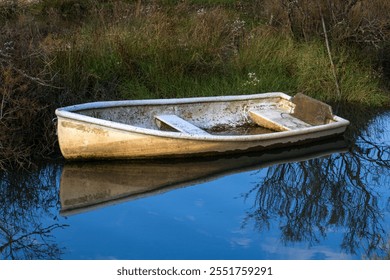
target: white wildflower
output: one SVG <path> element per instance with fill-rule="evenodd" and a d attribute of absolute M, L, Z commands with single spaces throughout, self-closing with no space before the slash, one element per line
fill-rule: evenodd
<path fill-rule="evenodd" d="M 201 16 L 205 14 L 206 14 L 206 10 L 203 8 L 201 8 L 197 10 L 197 15 Z"/>
<path fill-rule="evenodd" d="M 236 33 L 240 31 L 245 27 L 245 23 L 247 23 L 243 20 L 237 19 L 232 23 L 232 30 L 235 34 Z"/>
<path fill-rule="evenodd" d="M 260 81 L 257 77 L 255 72 L 249 72 L 248 75 L 248 80 L 243 83 L 243 86 L 246 87 L 252 87 L 257 86 L 260 82 Z"/>

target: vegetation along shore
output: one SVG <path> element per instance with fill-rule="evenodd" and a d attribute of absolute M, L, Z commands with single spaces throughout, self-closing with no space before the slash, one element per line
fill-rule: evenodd
<path fill-rule="evenodd" d="M 91 101 L 224 95 L 280 91 L 293 95 L 299 91 L 332 104 L 343 103 L 360 104 L 368 108 L 389 107 L 390 47 L 390 2 L 386 0 L 277 0 L 215 0 L 172 0 L 101 0 L 0 0 L 0 170 L 13 166 L 26 167 L 36 160 L 58 155 L 55 131 L 54 111 L 57 107 Z"/>

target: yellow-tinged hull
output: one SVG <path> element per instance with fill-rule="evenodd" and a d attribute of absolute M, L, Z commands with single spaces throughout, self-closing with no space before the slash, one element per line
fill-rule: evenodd
<path fill-rule="evenodd" d="M 308 125 L 296 127 L 286 126 L 280 131 L 263 127 L 264 119 L 260 122 L 256 119 L 251 117 L 251 112 L 255 111 L 260 114 L 267 112 L 276 111 L 279 117 L 275 122 L 283 122 L 288 116 L 294 122 L 294 111 L 298 106 L 291 102 L 291 97 L 281 93 L 268 93 L 245 96 L 237 96 L 173 99 L 102 102 L 90 103 L 61 108 L 56 110 L 58 121 L 58 135 L 59 143 L 63 156 L 68 159 L 125 159 L 148 158 L 183 157 L 239 152 L 300 144 L 338 135 L 343 133 L 348 125 L 348 121 L 336 116 L 329 117 L 321 124 Z M 167 117 L 167 127 L 162 127 L 160 121 L 156 121 L 157 116 L 173 116 L 180 121 L 173 130 Z M 192 130 L 186 130 L 186 124 L 197 127 L 205 133 L 198 134 Z"/>

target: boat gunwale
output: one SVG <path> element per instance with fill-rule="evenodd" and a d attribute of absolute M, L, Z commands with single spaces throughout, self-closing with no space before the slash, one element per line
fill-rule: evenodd
<path fill-rule="evenodd" d="M 286 99 L 288 102 L 292 97 L 284 93 L 280 92 L 270 92 L 268 93 L 261 93 L 249 95 L 236 95 L 222 96 L 200 97 L 178 98 L 156 99 L 125 100 L 111 101 L 102 101 L 85 103 L 68 106 L 56 109 L 56 111 L 74 111 L 106 108 L 113 107 L 137 106 L 144 105 L 168 105 L 187 104 L 205 102 L 218 102 L 241 101 L 255 99 L 278 98 Z"/>
<path fill-rule="evenodd" d="M 74 111 L 119 107 L 149 105 L 174 105 L 207 102 L 217 102 L 240 101 L 257 99 L 276 98 L 281 98 L 290 101 L 292 97 L 282 92 L 273 92 L 269 93 L 265 93 L 249 95 L 238 95 L 210 97 L 177 98 L 173 99 L 162 99 L 128 100 L 116 101 L 96 102 L 86 103 L 64 107 L 56 109 L 55 113 L 57 117 L 100 126 L 111 129 L 160 137 L 180 139 L 212 141 L 246 141 L 271 140 L 277 138 L 282 138 L 313 133 L 345 127 L 349 125 L 349 121 L 338 116 L 334 115 L 332 123 L 320 125 L 294 130 L 251 135 L 200 135 L 177 132 L 164 131 L 140 127 L 92 117 L 73 112 Z"/>

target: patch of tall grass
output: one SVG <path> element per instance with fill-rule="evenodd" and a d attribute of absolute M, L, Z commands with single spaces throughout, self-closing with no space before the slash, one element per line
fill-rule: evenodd
<path fill-rule="evenodd" d="M 304 42 L 295 40 L 290 34 L 266 25 L 251 25 L 227 10 L 217 7 L 191 10 L 188 6 L 180 5 L 166 12 L 158 6 L 151 5 L 144 8 L 141 17 L 131 13 L 122 16 L 122 21 L 107 23 L 107 19 L 96 20 L 81 27 L 78 32 L 61 39 L 61 48 L 53 52 L 56 61 L 55 66 L 60 76 L 71 92 L 94 99 L 101 97 L 108 99 L 125 98 L 160 98 L 232 94 L 243 94 L 273 91 L 281 91 L 293 94 L 301 92 L 326 101 L 350 101 L 378 105 L 385 101 L 384 93 L 379 88 L 379 76 L 373 69 L 371 62 L 358 53 L 341 46 L 335 52 L 337 81 L 341 86 L 341 94 L 336 89 L 336 83 L 324 42 L 319 39 Z"/>

